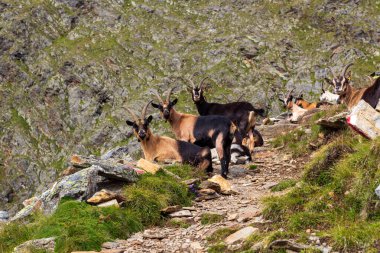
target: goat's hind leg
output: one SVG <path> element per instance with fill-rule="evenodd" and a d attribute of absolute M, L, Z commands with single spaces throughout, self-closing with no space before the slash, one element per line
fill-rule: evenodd
<path fill-rule="evenodd" d="M 208 173 L 212 173 L 213 172 L 212 161 L 212 157 L 211 152 L 209 148 L 203 148 L 200 152 L 199 157 L 199 161 L 198 168 L 202 170 L 204 170 Z"/>

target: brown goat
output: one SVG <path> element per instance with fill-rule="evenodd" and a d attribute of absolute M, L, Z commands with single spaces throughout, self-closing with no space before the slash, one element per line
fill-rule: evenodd
<path fill-rule="evenodd" d="M 295 104 L 299 106 L 304 109 L 308 110 L 312 110 L 313 109 L 318 108 L 325 105 L 326 106 L 331 105 L 331 103 L 325 102 L 324 101 L 318 102 L 313 102 L 311 103 L 303 99 L 303 95 L 301 94 L 295 98 Z"/>
<path fill-rule="evenodd" d="M 288 92 L 287 96 L 284 96 L 283 93 L 281 98 L 279 95 L 279 101 L 281 101 L 285 109 L 286 108 L 287 110 L 291 110 L 293 106 L 293 94 L 292 94 L 295 89 L 294 87 L 292 90 Z"/>
<path fill-rule="evenodd" d="M 350 109 L 359 103 L 360 100 L 362 99 L 375 108 L 380 98 L 380 77 L 372 82 L 371 86 L 364 88 L 355 89 L 351 84 L 351 72 L 346 73 L 349 67 L 353 65 L 352 62 L 344 67 L 340 75 L 335 75 L 331 68 L 330 69 L 333 75 L 332 81 L 326 78 L 326 81 L 334 87 L 334 93 L 339 95 L 339 100 L 348 106 L 349 110 Z"/>
<path fill-rule="evenodd" d="M 155 90 L 155 94 L 160 102 L 159 104 L 152 103 L 152 107 L 159 109 L 163 118 L 170 123 L 172 129 L 177 139 L 195 144 L 201 146 L 206 146 L 210 148 L 216 148 L 221 164 L 222 169 L 221 171 L 221 175 L 226 178 L 227 177 L 229 164 L 231 157 L 231 151 L 230 151 L 233 138 L 237 127 L 226 117 L 218 115 L 204 116 L 197 116 L 178 112 L 174 109 L 174 105 L 177 103 L 178 99 L 170 100 L 170 96 L 174 88 L 170 88 L 166 101 L 165 102 Z"/>
<path fill-rule="evenodd" d="M 144 153 L 145 159 L 152 161 L 157 161 L 161 162 L 174 161 L 182 163 L 188 163 L 208 172 L 212 172 L 212 161 L 211 152 L 208 147 L 201 147 L 184 141 L 180 141 L 164 136 L 154 135 L 149 128 L 149 124 L 152 120 L 152 116 L 145 117 L 147 109 L 151 102 L 148 102 L 145 106 L 142 111 L 141 117 L 139 119 L 129 108 L 124 108 L 130 113 L 134 120 L 132 121 L 127 120 L 126 123 L 133 128 L 134 133 L 140 143 Z"/>

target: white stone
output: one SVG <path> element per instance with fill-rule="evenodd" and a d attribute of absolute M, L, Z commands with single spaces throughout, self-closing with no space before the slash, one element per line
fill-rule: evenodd
<path fill-rule="evenodd" d="M 380 198 L 380 184 L 375 190 L 376 195 Z"/>
<path fill-rule="evenodd" d="M 169 214 L 169 216 L 173 218 L 176 217 L 192 217 L 192 215 L 190 211 L 188 210 L 183 210 L 176 212 Z"/>
<path fill-rule="evenodd" d="M 259 230 L 258 228 L 255 228 L 251 226 L 248 226 L 234 233 L 227 237 L 224 241 L 226 244 L 231 245 L 239 242 L 244 241 L 250 236 Z"/>
<path fill-rule="evenodd" d="M 203 249 L 199 242 L 192 242 L 190 245 L 190 252 L 193 253 L 203 253 Z"/>
<path fill-rule="evenodd" d="M 100 204 L 96 206 L 101 207 L 108 207 L 112 206 L 119 207 L 119 205 L 116 199 L 115 199 L 108 201 Z"/>

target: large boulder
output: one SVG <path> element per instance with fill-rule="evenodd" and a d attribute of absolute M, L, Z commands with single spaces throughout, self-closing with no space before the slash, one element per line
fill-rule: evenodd
<path fill-rule="evenodd" d="M 35 252 L 35 250 L 42 250 L 45 252 L 54 252 L 55 246 L 55 237 L 51 237 L 49 238 L 45 238 L 27 241 L 20 245 L 14 248 L 14 253 L 28 253 Z"/>
<path fill-rule="evenodd" d="M 363 100 L 360 101 L 356 106 L 352 108 L 352 112 L 347 118 L 347 122 L 353 129 L 366 137 L 370 139 L 374 139 L 380 135 L 380 112 L 377 112 L 373 107 Z"/>
<path fill-rule="evenodd" d="M 53 185 L 51 188 L 39 196 L 31 199 L 34 200 L 16 214 L 11 220 L 15 220 L 27 217 L 29 215 L 34 211 L 40 209 L 47 213 L 52 213 L 56 208 L 60 200 L 65 197 L 70 197 L 81 201 L 85 201 L 94 195 L 105 182 L 109 183 L 115 181 L 120 181 L 126 183 L 136 182 L 138 180 L 138 176 L 135 170 L 129 167 L 121 166 L 103 165 L 103 167 L 96 165 L 92 165 L 91 167 L 83 169 L 73 174 L 64 177 Z"/>

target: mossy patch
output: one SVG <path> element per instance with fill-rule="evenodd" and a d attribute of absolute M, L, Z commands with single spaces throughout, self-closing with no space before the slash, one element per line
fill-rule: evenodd
<path fill-rule="evenodd" d="M 201 223 L 202 225 L 206 225 L 221 222 L 224 218 L 224 216 L 219 214 L 213 213 L 203 213 L 201 216 Z"/>

